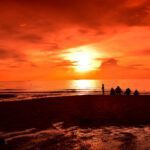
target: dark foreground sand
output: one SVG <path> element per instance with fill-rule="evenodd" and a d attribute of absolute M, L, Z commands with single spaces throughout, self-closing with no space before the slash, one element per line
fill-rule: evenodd
<path fill-rule="evenodd" d="M 78 96 L 60 97 L 48 98 L 32 100 L 25 101 L 1 102 L 0 105 L 0 130 L 12 131 L 15 130 L 31 128 L 36 128 L 41 129 L 49 127 L 53 124 L 52 123 L 63 121 L 65 124 L 65 126 L 69 126 L 76 125 L 83 127 L 105 125 L 110 125 L 114 124 L 119 125 L 131 125 L 150 124 L 150 96 L 107 96 L 89 95 L 87 96 Z"/>
<path fill-rule="evenodd" d="M 79 150 L 149 150 L 150 148 L 150 96 L 98 96 L 77 96 L 48 98 L 32 100 L 22 101 L 4 102 L 0 102 L 0 149 L 9 150 Z"/>

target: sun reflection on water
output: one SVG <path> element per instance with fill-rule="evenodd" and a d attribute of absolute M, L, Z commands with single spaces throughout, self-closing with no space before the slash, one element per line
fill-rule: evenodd
<path fill-rule="evenodd" d="M 86 90 L 87 89 L 97 89 L 98 86 L 98 82 L 95 80 L 73 80 L 72 82 L 72 86 L 76 89 Z"/>

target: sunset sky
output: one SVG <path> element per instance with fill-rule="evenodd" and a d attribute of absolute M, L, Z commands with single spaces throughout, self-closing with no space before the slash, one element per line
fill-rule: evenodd
<path fill-rule="evenodd" d="M 109 79 L 136 78 L 145 79 L 150 78 L 150 0 L 1 0 L 0 3 L 0 81 L 32 80 L 70 79 Z"/>

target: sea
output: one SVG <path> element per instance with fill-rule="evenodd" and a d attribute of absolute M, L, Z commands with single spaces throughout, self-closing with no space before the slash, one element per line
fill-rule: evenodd
<path fill-rule="evenodd" d="M 140 93 L 141 94 L 145 95 L 149 95 L 150 93 L 150 79 L 136 79 L 132 80 L 120 79 L 121 80 L 115 79 L 117 80 L 60 80 L 40 81 L 1 81 L 0 84 L 0 101 L 11 101 L 26 100 L 39 98 L 50 97 L 66 96 L 77 95 L 100 95 L 102 94 L 101 89 L 103 83 L 105 86 L 105 94 L 108 95 L 110 90 L 112 87 L 114 88 L 119 85 L 122 89 L 123 90 L 124 90 L 129 87 L 133 93 L 137 88 Z"/>

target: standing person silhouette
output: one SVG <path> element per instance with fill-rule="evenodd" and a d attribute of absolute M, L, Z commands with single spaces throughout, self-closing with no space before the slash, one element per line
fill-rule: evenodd
<path fill-rule="evenodd" d="M 102 95 L 106 94 L 103 92 L 105 92 L 105 88 L 103 83 L 102 86 Z"/>

